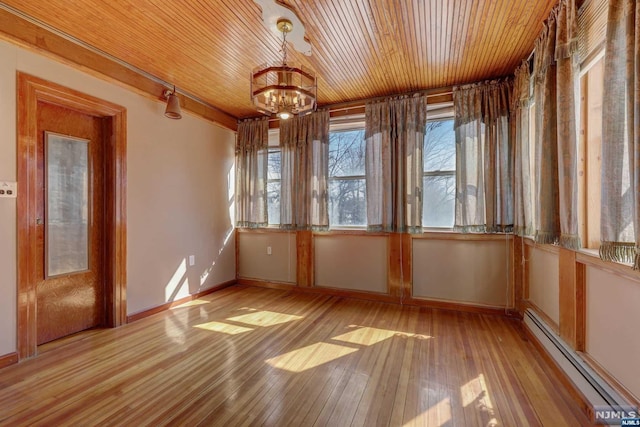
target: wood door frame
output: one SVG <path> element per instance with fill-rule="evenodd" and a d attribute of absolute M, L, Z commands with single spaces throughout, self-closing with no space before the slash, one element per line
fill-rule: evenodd
<path fill-rule="evenodd" d="M 36 256 L 36 244 L 37 160 L 36 156 L 37 140 L 38 102 L 44 102 L 75 110 L 91 116 L 110 119 L 105 127 L 104 168 L 105 204 L 105 292 L 106 300 L 105 321 L 107 326 L 116 327 L 126 323 L 126 129 L 126 109 L 121 106 L 99 99 L 25 73 L 17 72 L 17 162 L 18 184 L 17 217 L 17 252 L 18 260 L 17 283 L 17 350 L 19 360 L 35 356 L 37 349 L 37 333 L 36 312 L 37 304 L 35 268 Z"/>

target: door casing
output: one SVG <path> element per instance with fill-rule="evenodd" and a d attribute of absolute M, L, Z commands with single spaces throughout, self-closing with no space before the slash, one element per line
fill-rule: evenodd
<path fill-rule="evenodd" d="M 18 132 L 17 149 L 18 196 L 17 203 L 17 250 L 18 260 L 17 283 L 17 349 L 19 361 L 37 354 L 36 289 L 37 280 L 35 276 L 36 250 L 36 203 L 37 199 L 36 176 L 36 163 L 38 102 L 44 102 L 75 110 L 90 115 L 107 119 L 104 153 L 105 229 L 104 252 L 106 311 L 106 327 L 116 327 L 126 323 L 126 108 L 24 73 L 18 72 L 17 77 L 18 92 L 17 97 L 18 112 L 17 123 Z"/>

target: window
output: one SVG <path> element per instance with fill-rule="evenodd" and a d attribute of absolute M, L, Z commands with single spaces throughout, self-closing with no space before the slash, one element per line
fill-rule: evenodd
<path fill-rule="evenodd" d="M 455 174 L 456 164 L 456 153 L 455 136 L 452 119 L 428 121 L 424 142 L 423 209 L 422 223 L 424 227 L 452 228 L 454 224 L 456 180 Z"/>
<path fill-rule="evenodd" d="M 580 133 L 578 154 L 579 224 L 579 231 L 583 248 L 598 249 L 600 245 L 601 209 L 601 185 L 602 127 L 604 75 L 604 48 L 608 17 L 608 1 L 604 0 L 585 1 L 578 11 L 578 42 L 580 58 Z"/>
<path fill-rule="evenodd" d="M 280 149 L 269 148 L 268 152 L 267 167 L 267 198 L 268 220 L 268 225 L 276 225 L 280 224 L 280 204 L 281 182 L 281 154 Z"/>
<path fill-rule="evenodd" d="M 267 200 L 268 224 L 271 226 L 280 224 L 280 205 L 281 183 L 281 151 L 279 145 L 279 129 L 270 129 L 269 132 L 267 164 Z"/>
<path fill-rule="evenodd" d="M 330 133 L 329 149 L 329 221 L 332 227 L 349 226 L 365 227 L 367 222 L 366 213 L 366 206 L 365 157 L 365 148 L 364 129 L 335 131 Z"/>

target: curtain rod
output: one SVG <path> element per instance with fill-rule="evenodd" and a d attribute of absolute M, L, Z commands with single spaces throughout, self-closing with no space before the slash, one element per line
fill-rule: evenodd
<path fill-rule="evenodd" d="M 421 90 L 390 95 L 362 99 L 331 104 L 320 107 L 321 108 L 327 108 L 331 111 L 336 111 L 359 107 L 363 107 L 368 102 L 374 102 L 395 97 L 420 94 L 428 97 L 433 97 L 449 95 L 453 93 L 453 88 L 449 86 L 442 88 Z"/>

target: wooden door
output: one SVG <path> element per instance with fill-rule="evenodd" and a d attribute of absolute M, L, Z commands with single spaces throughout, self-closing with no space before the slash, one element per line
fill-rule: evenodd
<path fill-rule="evenodd" d="M 37 345 L 42 344 L 86 329 L 105 324 L 105 296 L 103 243 L 104 239 L 104 200 L 103 119 L 44 102 L 38 102 L 38 119 L 36 221 L 36 258 L 35 266 L 37 306 Z"/>

